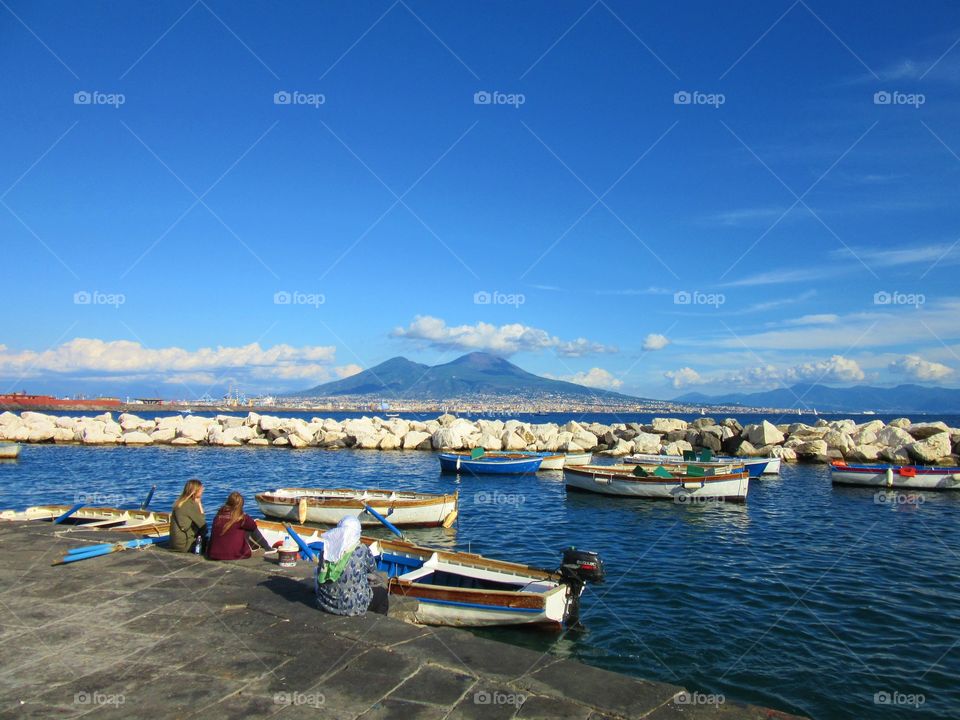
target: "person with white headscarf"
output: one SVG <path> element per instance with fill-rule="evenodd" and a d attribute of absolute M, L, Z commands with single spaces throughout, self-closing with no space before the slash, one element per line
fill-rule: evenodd
<path fill-rule="evenodd" d="M 363 615 L 368 609 L 386 613 L 386 588 L 371 586 L 371 578 L 377 578 L 376 563 L 368 547 L 360 542 L 361 524 L 355 516 L 348 516 L 341 519 L 337 526 L 322 535 L 323 547 L 323 557 L 318 566 L 316 578 L 316 596 L 320 609 L 333 614 L 347 616 Z"/>

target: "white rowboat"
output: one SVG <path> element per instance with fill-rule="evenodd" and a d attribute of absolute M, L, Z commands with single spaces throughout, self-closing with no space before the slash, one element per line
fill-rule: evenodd
<path fill-rule="evenodd" d="M 365 511 L 365 504 L 389 519 L 393 525 L 408 527 L 432 527 L 441 526 L 451 513 L 458 509 L 458 493 L 446 495 L 373 489 L 281 488 L 256 494 L 255 499 L 264 515 L 292 521 L 299 521 L 301 506 L 305 506 L 305 521 L 320 524 L 335 525 L 344 517 L 352 515 L 358 518 L 362 525 L 379 525 L 379 521 Z"/>

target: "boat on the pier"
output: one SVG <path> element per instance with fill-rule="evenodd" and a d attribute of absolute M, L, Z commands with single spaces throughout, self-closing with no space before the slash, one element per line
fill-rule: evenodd
<path fill-rule="evenodd" d="M 525 474 L 537 472 L 540 468 L 543 458 L 538 456 L 496 455 L 482 455 L 475 457 L 470 455 L 453 452 L 439 454 L 440 467 L 442 472 L 448 472 L 476 474 Z"/>
<path fill-rule="evenodd" d="M 760 458 L 725 456 L 715 456 L 711 454 L 701 454 L 696 457 L 711 459 L 697 459 L 685 456 L 638 453 L 624 457 L 624 462 L 630 464 L 646 464 L 697 465 L 707 468 L 722 465 L 736 465 L 744 468 L 752 478 L 757 478 L 764 474 L 780 474 L 780 458 Z"/>
<path fill-rule="evenodd" d="M 302 509 L 307 522 L 334 525 L 347 515 L 357 516 L 362 525 L 379 525 L 379 521 L 364 510 L 367 505 L 389 519 L 392 525 L 410 527 L 439 527 L 458 508 L 458 493 L 441 494 L 373 489 L 281 488 L 256 494 L 255 499 L 265 516 L 289 520 L 298 520 Z"/>
<path fill-rule="evenodd" d="M 417 600 L 418 608 L 411 611 L 411 619 L 419 624 L 473 627 L 517 625 L 544 625 L 558 627 L 577 620 L 579 612 L 579 599 L 587 582 L 602 582 L 604 573 L 602 560 L 594 553 L 571 549 L 564 551 L 560 569 L 553 571 L 487 558 L 476 554 L 424 547 L 400 540 L 362 537 L 361 541 L 369 547 L 381 571 L 387 573 L 389 595 Z M 256 520 L 260 531 L 271 546 L 286 541 L 287 531 L 282 523 Z M 291 526 L 305 543 L 319 550 L 323 532 L 311 527 Z"/>
<path fill-rule="evenodd" d="M 145 510 L 90 506 L 77 507 L 68 505 L 53 504 L 27 507 L 23 510 L 0 510 L 0 522 L 46 521 L 53 522 L 72 510 L 68 517 L 61 521 L 61 525 L 85 529 L 96 529 L 156 535 L 167 534 L 169 527 L 170 513 Z"/>
<path fill-rule="evenodd" d="M 703 468 L 673 468 L 658 466 L 651 471 L 641 465 L 588 465 L 565 469 L 565 483 L 568 489 L 585 491 L 608 495 L 653 499 L 667 499 L 679 502 L 695 502 L 705 500 L 719 500 L 731 502 L 745 502 L 749 486 L 749 474 L 740 468 L 728 468 L 731 472 L 717 472 Z"/>
<path fill-rule="evenodd" d="M 831 475 L 833 484 L 875 487 L 935 490 L 960 490 L 960 467 L 911 466 L 895 465 L 849 465 L 841 461 L 834 461 L 831 465 Z"/>
<path fill-rule="evenodd" d="M 19 457 L 21 446 L 16 443 L 0 443 L 0 460 L 11 460 L 16 459 Z"/>

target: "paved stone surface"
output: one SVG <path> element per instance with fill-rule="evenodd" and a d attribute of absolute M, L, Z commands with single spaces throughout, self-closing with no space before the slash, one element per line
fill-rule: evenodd
<path fill-rule="evenodd" d="M 0 524 L 0 534 L 0 717 L 33 718 L 233 718 L 262 717 L 385 720 L 472 718 L 526 718 L 619 719 L 788 718 L 784 713 L 728 703 L 718 707 L 677 704 L 678 687 L 624 676 L 476 636 L 464 630 L 415 626 L 402 621 L 410 605 L 392 604 L 390 617 L 337 618 L 315 609 L 308 564 L 288 570 L 258 556 L 238 563 L 218 563 L 157 548 L 123 552 L 64 566 L 52 566 L 70 547 L 119 539 L 119 535 L 55 527 L 45 523 Z"/>

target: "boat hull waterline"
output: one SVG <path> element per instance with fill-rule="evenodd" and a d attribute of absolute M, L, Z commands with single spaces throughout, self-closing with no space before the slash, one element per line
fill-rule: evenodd
<path fill-rule="evenodd" d="M 474 458 L 454 453 L 440 453 L 439 458 L 441 471 L 450 473 L 483 474 L 532 474 L 538 471 L 542 462 L 542 457 L 524 457 L 520 458 L 491 456 L 487 457 Z"/>
<path fill-rule="evenodd" d="M 641 477 L 632 474 L 632 468 L 613 469 L 600 466 L 587 466 L 578 468 L 566 468 L 565 473 L 565 483 L 568 489 L 590 492 L 606 495 L 637 498 L 668 500 L 693 504 L 705 501 L 745 502 L 749 487 L 749 477 L 746 472 L 698 477 L 676 476 L 670 479 L 655 476 Z"/>
<path fill-rule="evenodd" d="M 834 463 L 831 467 L 831 477 L 833 484 L 871 487 L 931 490 L 960 490 L 960 467 L 939 467 L 880 465 L 850 465 Z"/>

